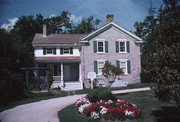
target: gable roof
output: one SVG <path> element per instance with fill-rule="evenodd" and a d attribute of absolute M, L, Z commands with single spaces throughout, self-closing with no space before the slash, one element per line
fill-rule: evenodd
<path fill-rule="evenodd" d="M 77 41 L 80 41 L 84 36 L 85 38 L 86 34 L 52 34 L 48 35 L 45 37 L 43 37 L 43 34 L 35 34 L 35 36 L 33 40 L 32 44 L 74 44 L 79 42 Z"/>
<path fill-rule="evenodd" d="M 95 31 L 84 37 L 80 42 L 89 42 L 87 41 L 94 37 L 100 33 L 101 33 L 108 29 L 112 27 L 112 26 L 118 29 L 124 33 L 128 35 L 136 40 L 135 42 L 138 43 L 142 43 L 143 42 L 142 39 L 137 36 L 129 31 L 123 28 L 117 24 L 113 22 L 109 22 L 111 23 L 108 23 L 105 25 L 101 27 Z"/>

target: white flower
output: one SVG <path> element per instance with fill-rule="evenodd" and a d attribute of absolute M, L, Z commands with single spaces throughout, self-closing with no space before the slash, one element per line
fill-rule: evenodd
<path fill-rule="evenodd" d="M 78 108 L 78 113 L 79 111 L 82 115 L 83 110 L 87 107 L 91 105 L 91 103 L 90 102 L 86 102 L 86 103 L 82 105 Z"/>
<path fill-rule="evenodd" d="M 128 115 L 134 116 L 134 112 L 126 110 L 125 113 L 126 116 L 130 116 Z"/>
<path fill-rule="evenodd" d="M 102 115 L 106 114 L 107 112 L 107 108 L 103 107 L 102 108 L 100 112 Z"/>
<path fill-rule="evenodd" d="M 94 111 L 92 112 L 91 113 L 91 118 L 95 119 L 99 118 L 99 114 Z"/>

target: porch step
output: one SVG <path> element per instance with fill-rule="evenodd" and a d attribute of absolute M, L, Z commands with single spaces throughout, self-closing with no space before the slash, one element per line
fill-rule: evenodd
<path fill-rule="evenodd" d="M 79 90 L 82 89 L 81 86 L 80 82 L 66 82 L 65 85 L 66 86 L 62 89 L 65 91 Z"/>

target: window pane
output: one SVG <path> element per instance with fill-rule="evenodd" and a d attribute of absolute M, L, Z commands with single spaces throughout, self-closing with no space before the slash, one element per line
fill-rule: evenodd
<path fill-rule="evenodd" d="M 123 46 L 124 47 L 125 46 L 125 42 L 120 42 L 120 46 L 122 47 Z"/>
<path fill-rule="evenodd" d="M 98 52 L 104 52 L 104 45 L 103 44 L 105 43 L 101 42 L 98 42 Z"/>
<path fill-rule="evenodd" d="M 120 52 L 125 52 L 125 42 L 120 42 Z"/>
<path fill-rule="evenodd" d="M 48 54 L 52 54 L 53 50 L 52 52 L 52 48 L 48 48 L 46 49 L 47 53 Z"/>
<path fill-rule="evenodd" d="M 65 54 L 69 54 L 70 53 L 70 49 L 69 48 L 65 48 L 63 49 L 64 53 Z"/>
<path fill-rule="evenodd" d="M 102 73 L 102 69 L 104 66 L 105 62 L 103 61 L 99 62 L 98 63 L 98 72 L 99 74 Z"/>
<path fill-rule="evenodd" d="M 103 42 L 98 42 L 98 46 L 103 46 Z"/>
<path fill-rule="evenodd" d="M 126 72 L 127 68 L 126 61 L 121 61 L 120 63 L 120 67 L 123 71 L 124 73 L 128 73 Z"/>

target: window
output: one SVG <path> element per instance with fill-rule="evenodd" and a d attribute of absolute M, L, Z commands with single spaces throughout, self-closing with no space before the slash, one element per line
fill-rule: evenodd
<path fill-rule="evenodd" d="M 73 54 L 73 48 L 60 48 L 60 55 L 67 54 Z"/>
<path fill-rule="evenodd" d="M 102 68 L 104 67 L 105 61 L 98 61 L 98 74 L 102 74 Z"/>
<path fill-rule="evenodd" d="M 117 40 L 115 44 L 116 48 L 116 53 L 129 53 L 130 51 L 130 42 L 125 39 L 118 39 L 118 42 Z"/>
<path fill-rule="evenodd" d="M 53 54 L 53 49 L 51 48 L 47 48 L 46 50 L 46 54 Z"/>
<path fill-rule="evenodd" d="M 43 55 L 50 54 L 56 55 L 56 48 L 43 48 Z"/>
<path fill-rule="evenodd" d="M 124 74 L 127 74 L 127 61 L 120 61 L 120 68 L 123 70 Z"/>
<path fill-rule="evenodd" d="M 63 54 L 70 54 L 70 49 L 68 48 L 64 48 L 63 50 Z"/>
<path fill-rule="evenodd" d="M 118 67 L 122 69 L 125 75 L 126 74 L 130 74 L 131 72 L 131 61 L 127 59 L 119 59 L 121 60 L 117 60 L 116 63 L 116 67 Z"/>
<path fill-rule="evenodd" d="M 97 50 L 98 48 L 97 52 L 105 52 L 104 49 L 104 41 L 98 41 L 97 44 Z"/>
<path fill-rule="evenodd" d="M 120 42 L 120 46 L 119 49 L 120 47 L 120 52 L 126 52 L 125 49 L 125 42 L 121 41 L 123 42 Z"/>

